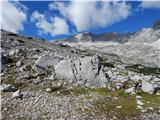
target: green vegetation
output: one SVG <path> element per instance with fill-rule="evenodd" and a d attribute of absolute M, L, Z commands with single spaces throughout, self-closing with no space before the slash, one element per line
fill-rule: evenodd
<path fill-rule="evenodd" d="M 135 65 L 126 66 L 126 69 L 128 69 L 141 74 L 148 75 L 153 75 L 151 74 L 159 75 L 160 73 L 160 68 L 159 68 L 145 67 L 139 64 L 133 64 Z"/>
<path fill-rule="evenodd" d="M 60 90 L 60 95 L 80 95 L 85 94 L 83 95 L 88 95 L 92 93 L 98 94 L 101 95 L 107 95 L 107 89 L 105 88 L 91 88 L 78 86 L 74 86 L 73 88 L 68 89 L 64 89 Z"/>
<path fill-rule="evenodd" d="M 160 96 L 158 95 L 151 95 L 142 91 L 141 91 L 137 94 L 141 96 L 142 96 L 142 100 L 144 103 L 145 107 L 153 107 L 155 109 L 160 107 Z"/>
<path fill-rule="evenodd" d="M 100 59 L 100 64 L 102 64 L 104 66 L 112 68 L 115 68 L 114 63 L 109 62 L 105 59 L 100 58 L 102 59 Z"/>

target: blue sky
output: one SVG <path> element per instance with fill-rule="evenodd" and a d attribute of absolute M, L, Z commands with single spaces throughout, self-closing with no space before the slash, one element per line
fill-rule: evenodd
<path fill-rule="evenodd" d="M 78 33 L 85 32 L 99 33 L 114 32 L 134 32 L 146 27 L 151 27 L 154 21 L 160 19 L 160 1 L 154 2 L 137 2 L 139 1 L 120 2 L 114 3 L 110 2 L 110 4 L 102 2 L 96 2 L 96 1 L 89 3 L 85 2 L 81 3 L 70 2 L 36 1 L 21 1 L 14 4 L 12 3 L 7 3 L 1 6 L 9 6 L 7 7 L 16 13 L 12 16 L 18 17 L 16 21 L 12 20 L 8 20 L 8 28 L 5 22 L 3 24 L 3 21 L 7 21 L 8 15 L 11 13 L 2 12 L 2 28 L 9 31 L 18 32 L 25 35 L 33 36 L 43 38 L 48 40 L 61 39 Z M 11 24 L 15 22 L 17 25 L 16 26 Z M 16 7 L 11 9 L 11 5 L 12 6 Z M 17 24 L 18 20 L 20 24 Z"/>

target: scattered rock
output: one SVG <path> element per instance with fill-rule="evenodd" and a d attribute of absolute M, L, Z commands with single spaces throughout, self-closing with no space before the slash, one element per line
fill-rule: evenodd
<path fill-rule="evenodd" d="M 141 100 L 143 98 L 140 96 L 136 96 L 136 100 Z"/>
<path fill-rule="evenodd" d="M 132 87 L 127 89 L 124 91 L 127 93 L 134 93 L 135 91 L 135 87 Z"/>
<path fill-rule="evenodd" d="M 4 85 L 0 85 L 0 91 L 5 92 L 14 92 L 18 89 L 16 88 L 10 84 L 2 84 Z"/>
<path fill-rule="evenodd" d="M 23 53 L 22 49 L 14 49 L 9 52 L 9 56 L 17 56 L 15 57 L 20 56 L 24 55 L 24 51 Z"/>
<path fill-rule="evenodd" d="M 17 98 L 15 99 L 19 98 L 22 99 L 23 97 L 23 93 L 22 95 L 20 90 L 18 90 L 12 94 L 12 98 Z"/>
<path fill-rule="evenodd" d="M 53 90 L 50 88 L 46 88 L 47 93 L 48 92 L 51 92 Z"/>
<path fill-rule="evenodd" d="M 137 104 L 137 108 L 142 110 L 144 108 L 142 106 L 138 105 Z"/>
<path fill-rule="evenodd" d="M 115 83 L 115 85 L 116 89 L 120 89 L 123 88 L 124 84 L 123 86 L 123 83 Z"/>
<path fill-rule="evenodd" d="M 153 111 L 155 109 L 153 107 L 149 107 L 146 109 Z"/>
<path fill-rule="evenodd" d="M 137 105 L 143 106 L 144 104 L 141 100 L 137 100 Z"/>
<path fill-rule="evenodd" d="M 123 107 L 121 106 L 116 106 L 117 109 L 121 109 Z"/>
<path fill-rule="evenodd" d="M 21 67 L 23 65 L 22 61 L 17 61 L 16 65 L 17 67 Z"/>

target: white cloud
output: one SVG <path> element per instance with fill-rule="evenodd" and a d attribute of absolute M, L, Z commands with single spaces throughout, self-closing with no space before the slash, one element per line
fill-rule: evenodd
<path fill-rule="evenodd" d="M 142 1 L 140 5 L 141 8 L 148 9 L 154 8 L 155 9 L 160 9 L 160 1 L 158 0 L 156 1 Z"/>
<path fill-rule="evenodd" d="M 106 2 L 102 1 L 101 3 L 101 7 L 97 7 L 97 2 L 95 1 L 80 2 L 74 1 L 72 1 L 68 4 L 67 5 L 62 2 L 54 2 L 49 5 L 50 10 L 58 10 L 63 16 L 74 24 L 79 32 L 89 30 L 87 29 L 102 27 L 106 27 L 122 20 L 126 19 L 131 13 L 131 6 L 127 4 L 124 2 Z"/>
<path fill-rule="evenodd" d="M 48 33 L 52 35 L 53 36 L 63 34 L 67 34 L 69 33 L 69 29 L 67 24 L 65 20 L 65 19 L 58 17 L 50 17 L 51 21 L 50 22 L 46 19 L 44 14 L 42 14 L 37 11 L 33 12 L 31 17 L 31 21 L 36 23 L 36 27 L 40 30 L 38 32 L 42 34 L 46 34 Z"/>
<path fill-rule="evenodd" d="M 27 16 L 25 10 L 23 9 L 26 9 L 25 6 L 24 6 L 18 2 L 15 2 L 11 1 L 13 2 L 2 0 L 4 1 L 0 1 L 1 12 L 0 15 L 0 24 L 2 29 L 13 32 L 17 33 L 18 31 L 22 31 L 24 28 L 23 23 L 27 20 Z"/>

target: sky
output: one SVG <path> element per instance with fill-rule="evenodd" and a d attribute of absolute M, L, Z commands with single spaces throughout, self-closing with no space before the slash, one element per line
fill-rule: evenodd
<path fill-rule="evenodd" d="M 86 1 L 82 0 L 60 1 L 12 1 L 2 0 L 0 3 L 0 24 L 2 29 L 16 33 L 22 34 L 28 36 L 43 38 L 47 40 L 52 40 L 63 39 L 78 33 L 87 32 L 95 33 L 95 34 L 111 32 L 133 32 L 141 30 L 143 28 L 151 27 L 153 25 L 154 21 L 160 19 L 160 0 L 154 1 L 96 1 L 90 0 Z"/>

